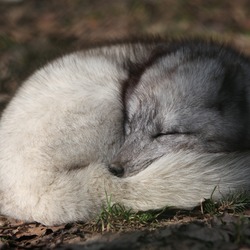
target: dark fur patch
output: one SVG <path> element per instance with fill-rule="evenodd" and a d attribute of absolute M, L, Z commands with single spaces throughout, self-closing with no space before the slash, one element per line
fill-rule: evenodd
<path fill-rule="evenodd" d="M 154 38 L 136 39 L 136 38 L 129 41 L 116 41 L 115 44 L 124 44 L 127 42 L 132 45 L 135 44 L 152 45 L 152 49 L 149 53 L 147 60 L 143 61 L 139 60 L 135 63 L 128 61 L 124 63 L 124 68 L 129 72 L 128 77 L 122 84 L 121 96 L 124 112 L 124 120 L 127 120 L 126 104 L 129 97 L 135 90 L 137 85 L 145 71 L 146 70 L 161 58 L 169 54 L 173 54 L 183 49 L 183 54 L 186 55 L 184 59 L 181 63 L 188 61 L 196 60 L 198 58 L 217 58 L 225 67 L 229 69 L 225 77 L 224 84 L 227 84 L 228 92 L 232 88 L 234 88 L 233 81 L 234 73 L 230 72 L 232 68 L 236 68 L 241 62 L 250 63 L 250 58 L 246 57 L 230 46 L 210 40 L 196 39 L 168 40 L 152 37 Z M 247 107 L 246 101 L 242 100 L 244 93 L 238 98 L 235 96 L 238 100 L 239 105 Z M 222 102 L 218 103 L 217 107 L 223 113 L 224 101 L 222 97 Z M 109 44 L 114 46 L 114 42 Z M 137 53 L 135 50 L 134 52 L 135 56 Z M 231 66 L 233 61 L 233 67 Z"/>

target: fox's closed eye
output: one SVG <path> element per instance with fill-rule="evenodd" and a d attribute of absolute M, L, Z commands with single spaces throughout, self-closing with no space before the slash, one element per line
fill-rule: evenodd
<path fill-rule="evenodd" d="M 188 135 L 192 134 L 191 132 L 187 132 L 173 131 L 169 131 L 167 132 L 163 132 L 157 133 L 151 137 L 156 138 L 157 138 L 170 135 Z"/>
<path fill-rule="evenodd" d="M 153 135 L 153 138 L 157 138 L 163 136 L 172 135 L 181 134 L 177 131 L 171 131 L 167 132 L 163 132 L 157 133 Z"/>

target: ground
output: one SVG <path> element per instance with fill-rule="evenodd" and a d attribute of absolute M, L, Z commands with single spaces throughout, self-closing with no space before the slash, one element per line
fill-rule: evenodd
<path fill-rule="evenodd" d="M 178 38 L 194 36 L 204 37 L 227 42 L 235 46 L 245 53 L 250 55 L 250 2 L 246 0 L 229 1 L 225 0 L 193 0 L 189 1 L 177 0 L 147 0 L 143 1 L 135 0 L 60 0 L 43 1 L 33 0 L 0 0 L 0 110 L 2 111 L 22 82 L 26 78 L 36 69 L 51 59 L 69 52 L 90 46 L 94 43 L 134 36 L 157 35 L 170 38 Z M 33 247 L 44 248 L 77 249 L 165 249 L 223 249 L 227 250 L 236 249 L 246 250 L 250 248 L 250 239 L 249 210 L 245 211 L 239 214 L 230 214 L 225 211 L 219 215 L 203 214 L 199 211 L 189 213 L 180 211 L 171 212 L 167 217 L 158 219 L 152 223 L 124 226 L 117 226 L 113 229 L 104 228 L 102 232 L 90 223 L 75 223 L 53 227 L 45 227 L 37 223 L 28 224 L 5 217 L 0 217 L 0 249 Z"/>

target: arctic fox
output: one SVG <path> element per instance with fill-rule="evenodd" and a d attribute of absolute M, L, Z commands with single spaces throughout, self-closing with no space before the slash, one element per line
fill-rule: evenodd
<path fill-rule="evenodd" d="M 232 49 L 215 43 L 198 41 L 168 42 L 155 40 L 149 41 L 113 44 L 67 55 L 48 64 L 33 74 L 20 88 L 2 115 L 0 126 L 0 213 L 28 221 L 35 221 L 50 225 L 94 218 L 99 212 L 106 199 L 106 194 L 110 195 L 112 202 L 119 203 L 134 210 L 160 209 L 166 206 L 188 209 L 198 205 L 202 198 L 209 198 L 215 187 L 214 199 L 219 199 L 223 195 L 233 191 L 250 189 L 249 177 L 250 173 L 250 124 L 249 114 L 250 60 Z"/>

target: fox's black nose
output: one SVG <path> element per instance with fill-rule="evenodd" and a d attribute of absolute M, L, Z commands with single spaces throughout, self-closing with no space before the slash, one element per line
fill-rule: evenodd
<path fill-rule="evenodd" d="M 118 177 L 122 177 L 124 174 L 124 169 L 120 164 L 116 163 L 112 163 L 111 165 L 110 163 L 109 170 L 112 174 L 113 174 Z"/>

